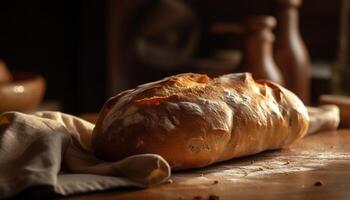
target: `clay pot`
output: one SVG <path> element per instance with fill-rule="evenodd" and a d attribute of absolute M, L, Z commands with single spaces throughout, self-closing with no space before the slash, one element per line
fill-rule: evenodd
<path fill-rule="evenodd" d="M 24 112 L 33 111 L 41 102 L 44 95 L 45 90 L 46 86 L 46 83 L 43 77 L 39 75 L 35 75 L 27 73 L 13 73 L 13 80 L 10 82 L 0 83 L 0 113 L 6 111 L 19 111 Z"/>

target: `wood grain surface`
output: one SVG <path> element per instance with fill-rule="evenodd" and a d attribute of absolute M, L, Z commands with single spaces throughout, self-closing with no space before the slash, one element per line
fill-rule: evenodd
<path fill-rule="evenodd" d="M 308 136 L 286 149 L 275 151 L 265 152 L 257 155 L 229 161 L 217 164 L 203 169 L 174 172 L 169 183 L 152 188 L 146 189 L 122 189 L 67 197 L 64 199 L 81 200 L 92 200 L 96 199 L 111 200 L 123 199 L 127 200 L 136 199 L 172 199 L 176 200 L 185 199 L 288 199 L 350 199 L 350 129 L 324 132 Z"/>

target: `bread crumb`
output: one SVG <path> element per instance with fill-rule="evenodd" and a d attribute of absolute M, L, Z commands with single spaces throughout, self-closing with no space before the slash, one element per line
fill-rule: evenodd
<path fill-rule="evenodd" d="M 283 164 L 285 165 L 289 165 L 290 163 L 290 161 L 288 160 Z"/>
<path fill-rule="evenodd" d="M 263 171 L 264 170 L 261 166 L 260 168 L 259 166 L 258 171 Z"/>
<path fill-rule="evenodd" d="M 221 198 L 219 196 L 215 195 L 210 195 L 208 199 L 209 200 L 218 200 Z"/>
<path fill-rule="evenodd" d="M 244 170 L 243 173 L 244 171 L 244 177 L 248 176 L 248 172 Z"/>
<path fill-rule="evenodd" d="M 220 182 L 218 180 L 214 180 L 213 184 L 218 184 Z"/>
<path fill-rule="evenodd" d="M 169 179 L 164 183 L 168 184 L 172 184 L 173 182 L 173 180 L 171 179 Z"/>
<path fill-rule="evenodd" d="M 316 181 L 314 184 L 314 186 L 323 186 L 324 185 L 322 181 Z"/>
<path fill-rule="evenodd" d="M 266 166 L 263 166 L 267 169 L 271 169 L 271 170 L 275 168 L 267 166 Z"/>
<path fill-rule="evenodd" d="M 210 196 L 209 194 L 208 200 L 220 200 L 220 197 L 217 195 L 211 194 Z M 201 196 L 197 196 L 193 197 L 193 200 L 203 200 L 208 198 L 204 198 Z"/>

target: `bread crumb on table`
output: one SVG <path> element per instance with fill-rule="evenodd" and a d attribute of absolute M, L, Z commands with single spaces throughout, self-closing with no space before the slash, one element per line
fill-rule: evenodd
<path fill-rule="evenodd" d="M 248 176 L 248 172 L 244 170 L 243 169 L 244 174 L 244 178 L 246 176 Z"/>
<path fill-rule="evenodd" d="M 209 200 L 218 200 L 221 198 L 217 195 L 210 195 L 208 199 Z"/>
<path fill-rule="evenodd" d="M 324 185 L 322 181 L 316 181 L 314 184 L 314 186 L 323 186 Z"/>
<path fill-rule="evenodd" d="M 269 170 L 275 169 L 273 167 L 267 166 L 263 166 L 267 169 L 271 169 Z"/>
<path fill-rule="evenodd" d="M 201 196 L 197 196 L 193 197 L 193 200 L 220 200 L 220 197 L 218 195 L 212 194 L 207 198 L 205 198 Z"/>
<path fill-rule="evenodd" d="M 169 179 L 164 183 L 168 184 L 172 184 L 173 182 L 173 180 L 171 179 Z"/>

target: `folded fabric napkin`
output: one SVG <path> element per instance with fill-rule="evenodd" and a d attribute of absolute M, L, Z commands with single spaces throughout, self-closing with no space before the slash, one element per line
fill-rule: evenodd
<path fill-rule="evenodd" d="M 42 186 L 55 194 L 64 195 L 103 190 L 120 187 L 147 187 L 159 184 L 167 180 L 170 176 L 171 172 L 169 164 L 159 155 L 151 154 L 147 154 L 132 156 L 117 162 L 110 163 L 102 161 L 93 156 L 91 145 L 91 135 L 94 125 L 82 119 L 64 113 L 47 111 L 30 114 L 25 114 L 17 112 L 7 112 L 0 115 L 0 199 L 14 196 L 29 188 L 33 188 Z"/>

